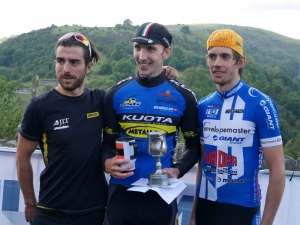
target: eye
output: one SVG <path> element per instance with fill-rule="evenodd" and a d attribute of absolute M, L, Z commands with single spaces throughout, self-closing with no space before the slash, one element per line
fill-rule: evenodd
<path fill-rule="evenodd" d="M 230 59 L 230 55 L 226 54 L 224 54 L 223 53 L 222 58 L 228 60 L 226 59 Z"/>
<path fill-rule="evenodd" d="M 71 63 L 74 65 L 76 65 L 80 63 L 80 61 L 78 60 L 71 60 Z"/>
<path fill-rule="evenodd" d="M 64 61 L 61 59 L 57 59 L 54 61 L 58 64 L 60 64 Z"/>
<path fill-rule="evenodd" d="M 149 45 L 148 50 L 150 52 L 152 52 L 156 49 L 154 47 L 150 46 Z"/>
<path fill-rule="evenodd" d="M 215 59 L 216 56 L 214 55 L 208 55 L 208 58 L 211 59 Z"/>
<path fill-rule="evenodd" d="M 136 50 L 140 50 L 140 46 L 139 45 L 135 45 L 134 48 Z"/>

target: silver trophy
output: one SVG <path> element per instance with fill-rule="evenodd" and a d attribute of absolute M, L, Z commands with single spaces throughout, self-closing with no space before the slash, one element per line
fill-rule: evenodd
<path fill-rule="evenodd" d="M 167 152 L 166 136 L 166 132 L 150 132 L 146 135 L 148 135 L 148 151 L 151 156 L 156 157 L 156 162 L 155 167 L 156 165 L 156 170 L 154 173 L 150 174 L 148 179 L 149 181 L 148 185 L 152 187 L 160 187 L 169 186 L 170 184 L 169 180 L 168 175 L 163 172 L 162 170 L 161 157 L 165 155 Z"/>

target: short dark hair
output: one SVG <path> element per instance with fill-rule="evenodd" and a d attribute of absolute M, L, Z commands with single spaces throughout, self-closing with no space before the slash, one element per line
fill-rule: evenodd
<path fill-rule="evenodd" d="M 241 55 L 239 53 L 234 50 L 232 50 L 233 54 L 233 59 L 236 61 L 235 64 L 238 64 L 239 59 L 240 61 Z M 238 72 L 239 72 L 239 76 L 241 77 L 243 72 L 243 67 L 241 67 Z"/>
<path fill-rule="evenodd" d="M 92 42 L 89 40 L 91 48 L 91 57 L 90 55 L 89 48 L 81 42 L 77 40 L 76 40 L 74 36 L 70 36 L 70 38 L 62 39 L 57 42 L 55 46 L 55 53 L 59 46 L 67 47 L 78 46 L 82 47 L 84 51 L 83 58 L 84 56 L 86 67 L 90 61 L 91 63 L 92 61 L 92 60 L 96 63 L 100 60 L 100 56 L 96 48 L 96 45 Z"/>

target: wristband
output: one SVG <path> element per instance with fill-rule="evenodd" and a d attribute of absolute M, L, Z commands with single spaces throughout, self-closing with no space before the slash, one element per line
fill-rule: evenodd
<path fill-rule="evenodd" d="M 25 204 L 25 206 L 26 208 L 33 207 L 37 206 L 37 201 L 36 203 L 30 204 L 29 205 Z"/>

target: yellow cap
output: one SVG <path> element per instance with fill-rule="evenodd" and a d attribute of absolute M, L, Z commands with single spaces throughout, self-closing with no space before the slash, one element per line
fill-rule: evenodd
<path fill-rule="evenodd" d="M 208 50 L 213 47 L 219 46 L 220 47 L 226 47 L 234 50 L 240 54 L 242 57 L 243 55 L 243 41 L 242 37 L 232 30 L 228 29 L 220 29 L 222 30 L 218 30 L 214 31 L 208 39 L 207 42 L 207 50 Z"/>

